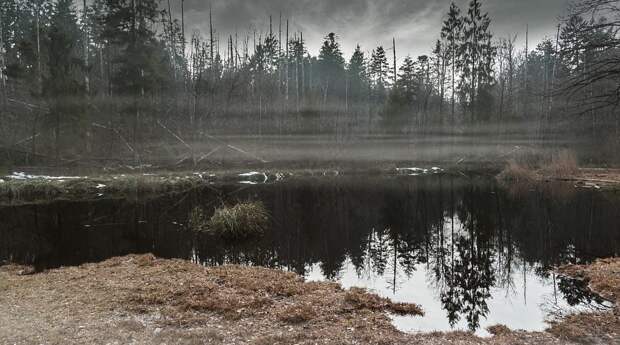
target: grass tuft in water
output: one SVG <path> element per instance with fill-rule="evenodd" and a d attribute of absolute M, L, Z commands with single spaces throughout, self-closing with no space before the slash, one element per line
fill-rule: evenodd
<path fill-rule="evenodd" d="M 190 229 L 197 232 L 205 232 L 216 235 L 228 240 L 242 240 L 262 235 L 269 225 L 269 214 L 262 202 L 245 202 L 230 206 L 225 206 L 216 209 L 212 217 L 208 221 L 203 210 L 201 207 L 194 208 L 190 213 L 189 220 Z"/>

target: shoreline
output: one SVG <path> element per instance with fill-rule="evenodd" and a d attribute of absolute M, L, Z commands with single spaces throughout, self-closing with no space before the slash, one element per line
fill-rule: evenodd
<path fill-rule="evenodd" d="M 518 188 L 524 185 L 534 186 L 554 182 L 570 183 L 577 188 L 613 191 L 620 189 L 620 169 L 594 168 L 581 168 L 569 175 L 554 175 L 540 170 L 527 173 L 526 177 L 515 175 L 504 179 L 497 174 L 502 170 L 497 166 L 486 165 L 482 166 L 469 165 L 457 166 L 439 165 L 435 167 L 432 163 L 420 164 L 415 167 L 395 163 L 388 166 L 364 169 L 355 167 L 273 169 L 223 169 L 199 172 L 189 171 L 157 171 L 138 173 L 95 174 L 90 176 L 63 176 L 29 175 L 22 172 L 0 177 L 0 205 L 51 201 L 56 200 L 95 200 L 104 196 L 107 198 L 145 196 L 169 193 L 178 193 L 213 184 L 245 183 L 250 184 L 266 184 L 280 182 L 288 179 L 303 178 L 370 177 L 417 177 L 432 176 L 437 174 L 467 178 L 480 177 L 497 178 L 503 186 L 510 188 Z"/>
<path fill-rule="evenodd" d="M 100 263 L 55 269 L 34 274 L 20 266 L 7 265 L 0 268 L 0 307 L 10 312 L 0 314 L 0 343 L 22 344 L 49 343 L 81 344 L 86 343 L 111 343 L 162 344 L 167 343 L 192 344 L 355 344 L 440 344 L 444 343 L 467 344 L 613 343 L 620 325 L 618 303 L 620 284 L 620 259 L 602 259 L 589 266 L 568 266 L 558 269 L 560 273 L 590 281 L 593 291 L 616 301 L 615 310 L 596 314 L 576 314 L 551 324 L 546 332 L 512 331 L 501 325 L 491 327 L 492 338 L 481 338 L 466 332 L 404 334 L 396 330 L 389 320 L 387 312 L 405 312 L 418 315 L 424 311 L 411 304 L 394 304 L 387 300 L 359 289 L 344 290 L 337 282 L 304 282 L 302 277 L 284 271 L 238 266 L 206 267 L 181 260 L 158 259 L 151 255 L 130 255 L 110 259 Z"/>

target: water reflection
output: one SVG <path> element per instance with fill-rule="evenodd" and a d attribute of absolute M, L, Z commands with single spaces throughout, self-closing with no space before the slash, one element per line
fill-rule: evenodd
<path fill-rule="evenodd" d="M 337 279 L 344 284 L 370 287 L 396 300 L 421 303 L 428 315 L 421 319 L 396 319 L 403 329 L 426 330 L 457 328 L 475 330 L 500 322 L 516 328 L 538 329 L 543 327 L 544 310 L 579 305 L 600 306 L 602 301 L 584 292 L 583 286 L 554 276 L 549 269 L 562 263 L 583 263 L 601 257 L 617 255 L 620 249 L 620 201 L 615 194 L 552 188 L 514 193 L 501 189 L 493 181 L 436 175 L 423 177 L 294 179 L 271 185 L 234 185 L 212 186 L 182 194 L 172 194 L 146 199 L 137 196 L 131 200 L 59 201 L 47 204 L 0 207 L 0 259 L 34 264 L 40 268 L 77 264 L 129 253 L 152 252 L 159 256 L 184 258 L 210 265 L 233 263 L 289 269 L 312 279 Z M 205 234 L 195 234 L 187 230 L 187 217 L 191 209 L 199 205 L 209 210 L 221 203 L 260 198 L 270 210 L 272 226 L 266 236 L 253 243 L 227 244 Z"/>

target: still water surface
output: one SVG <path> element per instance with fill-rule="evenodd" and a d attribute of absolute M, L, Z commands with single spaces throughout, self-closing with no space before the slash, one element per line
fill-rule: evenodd
<path fill-rule="evenodd" d="M 189 259 L 207 265 L 234 264 L 257 265 L 294 271 L 311 280 L 336 280 L 345 285 L 366 287 L 394 300 L 421 304 L 426 313 L 424 317 L 393 317 L 396 326 L 404 331 L 471 330 L 485 336 L 487 326 L 501 323 L 515 329 L 540 330 L 546 328 L 545 320 L 560 313 L 607 308 L 609 304 L 588 293 L 582 283 L 556 276 L 551 268 L 564 263 L 587 263 L 597 258 L 620 255 L 620 198 L 617 194 L 577 189 L 567 185 L 549 186 L 532 190 L 509 190 L 499 187 L 492 179 L 459 177 L 438 174 L 425 176 L 293 178 L 271 184 L 240 184 L 213 185 L 188 192 L 151 197 L 136 195 L 121 199 L 106 198 L 105 192 L 95 201 L 61 201 L 0 207 L 0 260 L 32 264 L 41 269 L 103 260 L 112 256 L 151 252 L 160 257 Z M 269 208 L 271 226 L 263 238 L 252 242 L 232 244 L 207 235 L 194 233 L 187 228 L 188 216 L 192 209 L 200 207 L 211 213 L 219 204 L 259 199 Z"/>

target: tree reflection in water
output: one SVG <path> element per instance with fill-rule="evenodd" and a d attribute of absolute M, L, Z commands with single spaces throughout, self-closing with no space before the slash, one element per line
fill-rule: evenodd
<path fill-rule="evenodd" d="M 493 180 L 478 178 L 468 179 L 437 175 L 400 178 L 358 177 L 352 178 L 300 179 L 269 185 L 258 185 L 240 190 L 235 184 L 195 190 L 183 195 L 170 194 L 155 198 L 130 200 L 60 201 L 43 204 L 0 207 L 0 259 L 34 264 L 41 268 L 78 264 L 124 254 L 151 252 L 163 257 L 190 259 L 208 265 L 234 263 L 289 269 L 305 276 L 311 267 L 320 267 L 321 276 L 327 279 L 337 279 L 351 266 L 356 275 L 384 279 L 386 289 L 394 294 L 420 269 L 424 269 L 428 285 L 433 287 L 452 327 L 464 319 L 471 331 L 478 329 L 482 320 L 489 314 L 489 302 L 494 290 L 503 289 L 508 294 L 517 291 L 516 272 L 523 272 L 523 288 L 527 276 L 532 274 L 548 280 L 550 268 L 560 264 L 588 262 L 598 257 L 618 255 L 620 248 L 620 220 L 618 195 L 589 191 L 577 191 L 571 186 L 546 187 L 526 192 L 515 193 L 498 187 Z M 270 210 L 272 227 L 264 237 L 252 243 L 230 244 L 204 234 L 194 234 L 186 228 L 188 212 L 198 205 L 212 211 L 214 204 L 260 198 Z M 558 288 L 570 304 L 589 300 L 585 296 L 575 295 L 576 287 L 560 280 Z"/>

